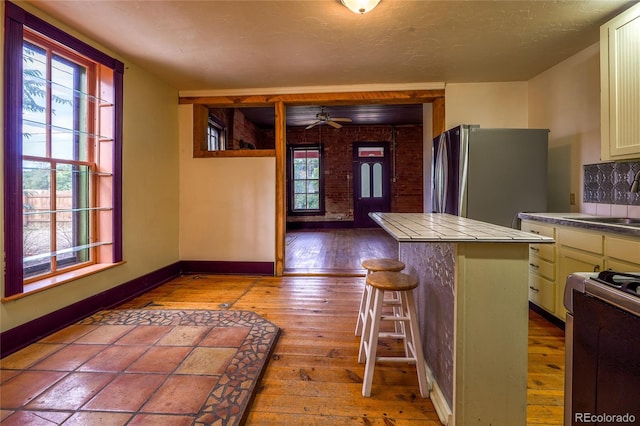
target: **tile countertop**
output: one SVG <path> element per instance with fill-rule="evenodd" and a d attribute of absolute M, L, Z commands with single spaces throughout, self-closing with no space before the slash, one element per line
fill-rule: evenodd
<path fill-rule="evenodd" d="M 434 213 L 370 213 L 369 216 L 399 242 L 439 242 L 506 243 L 554 243 L 554 238 L 533 234 L 510 228 L 448 214 Z"/>
<path fill-rule="evenodd" d="M 589 214 L 577 213 L 519 213 L 518 216 L 520 220 L 531 220 L 553 224 L 581 228 L 586 230 L 590 230 L 615 233 L 635 237 L 640 237 L 640 227 L 636 226 L 628 226 L 620 224 L 601 223 L 587 222 L 582 219 L 602 217 Z"/>

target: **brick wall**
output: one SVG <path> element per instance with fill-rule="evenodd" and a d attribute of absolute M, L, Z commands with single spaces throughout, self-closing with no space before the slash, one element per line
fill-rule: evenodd
<path fill-rule="evenodd" d="M 391 211 L 396 212 L 422 212 L 423 200 L 422 168 L 423 154 L 422 126 L 402 126 L 394 128 L 390 126 L 348 126 L 338 129 L 323 125 L 307 130 L 303 128 L 287 128 L 287 145 L 322 143 L 324 147 L 325 183 L 325 207 L 326 213 L 324 217 L 316 216 L 289 218 L 298 221 L 336 220 L 334 219 L 353 220 L 353 192 L 352 187 L 353 179 L 352 146 L 353 142 L 392 142 L 395 128 L 395 155 L 391 159 L 392 186 L 391 191 Z"/>

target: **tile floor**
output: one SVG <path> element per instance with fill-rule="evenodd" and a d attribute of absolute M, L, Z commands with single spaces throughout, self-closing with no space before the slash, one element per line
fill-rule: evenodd
<path fill-rule="evenodd" d="M 115 312 L 130 312 L 134 314 L 119 322 L 89 319 L 79 324 L 73 325 L 5 358 L 0 361 L 0 420 L 3 425 L 48 425 L 55 424 L 74 425 L 102 424 L 157 425 L 187 425 L 200 422 L 207 423 L 216 410 L 227 411 L 221 417 L 233 417 L 241 414 L 241 405 L 250 399 L 250 394 L 227 384 L 234 381 L 246 388 L 250 381 L 244 380 L 258 369 L 256 359 L 265 359 L 269 353 L 249 354 L 240 347 L 252 343 L 260 343 L 261 336 L 255 336 L 255 327 L 235 319 L 221 326 L 203 325 L 193 313 L 190 319 L 181 314 L 177 326 L 172 318 L 167 325 L 149 323 L 149 316 L 161 317 L 160 312 L 185 314 L 185 311 L 110 311 Z M 236 395 L 238 399 L 215 404 L 216 392 Z M 146 317 L 131 322 L 135 312 L 145 312 Z M 234 315 L 240 311 L 218 311 Z M 272 336 L 277 326 L 267 330 Z"/>

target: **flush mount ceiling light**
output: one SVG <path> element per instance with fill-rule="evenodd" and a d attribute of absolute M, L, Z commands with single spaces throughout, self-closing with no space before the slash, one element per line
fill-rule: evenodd
<path fill-rule="evenodd" d="M 364 14 L 374 9 L 378 4 L 381 0 L 340 0 L 343 5 L 355 13 L 360 14 Z"/>

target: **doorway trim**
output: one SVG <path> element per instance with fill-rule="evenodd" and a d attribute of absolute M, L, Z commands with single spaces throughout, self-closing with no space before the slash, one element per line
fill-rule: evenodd
<path fill-rule="evenodd" d="M 382 104 L 402 104 L 429 103 L 433 104 L 432 113 L 433 138 L 445 130 L 445 89 L 441 88 L 424 90 L 403 90 L 313 93 L 309 93 L 269 95 L 239 95 L 187 96 L 179 98 L 179 104 L 205 105 L 211 107 L 273 106 L 275 110 L 275 135 L 276 145 L 275 149 L 276 197 L 275 255 L 274 276 L 282 276 L 285 269 L 286 203 L 286 105 L 317 105 Z M 205 129 L 194 129 L 194 138 L 201 133 L 206 134 Z M 244 156 L 241 153 L 235 156 Z"/>

